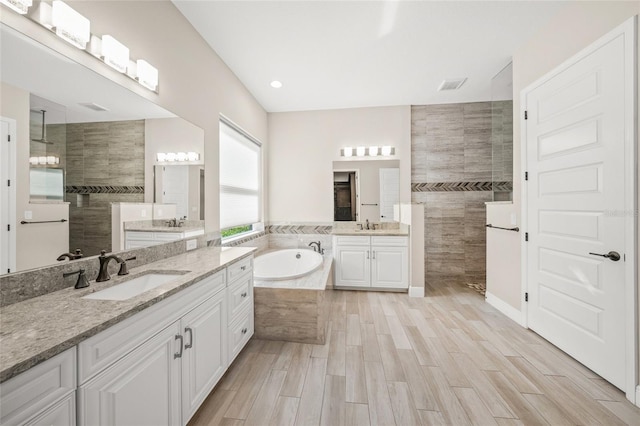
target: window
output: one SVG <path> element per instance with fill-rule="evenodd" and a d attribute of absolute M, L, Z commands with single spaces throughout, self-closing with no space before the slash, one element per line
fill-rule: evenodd
<path fill-rule="evenodd" d="M 261 144 L 234 126 L 222 119 L 220 125 L 220 225 L 223 238 L 251 231 L 253 224 L 260 221 L 261 176 L 260 170 L 261 156 Z"/>

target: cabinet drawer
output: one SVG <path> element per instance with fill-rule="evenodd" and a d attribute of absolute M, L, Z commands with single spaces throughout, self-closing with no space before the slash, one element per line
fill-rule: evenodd
<path fill-rule="evenodd" d="M 252 305 L 253 297 L 253 280 L 252 273 L 249 272 L 239 278 L 227 288 L 228 318 L 228 323 L 231 324 L 246 307 Z"/>
<path fill-rule="evenodd" d="M 236 279 L 247 272 L 252 271 L 252 263 L 254 257 L 250 256 L 235 263 L 227 267 L 227 283 L 231 284 Z"/>
<path fill-rule="evenodd" d="M 335 242 L 334 247 L 338 245 L 344 245 L 359 246 L 357 245 L 368 246 L 370 243 L 370 236 L 335 236 Z"/>
<path fill-rule="evenodd" d="M 153 241 L 154 239 L 154 233 L 152 232 L 138 231 L 125 231 L 126 239 L 129 240 L 144 240 Z"/>
<path fill-rule="evenodd" d="M 156 242 L 157 241 L 173 241 L 177 240 L 182 239 L 184 233 L 180 232 L 157 232 L 154 234 Z"/>
<path fill-rule="evenodd" d="M 254 320 L 253 309 L 249 308 L 241 313 L 239 318 L 229 326 L 228 335 L 229 342 L 228 346 L 229 350 L 229 364 L 231 364 L 235 358 L 246 344 L 253 334 L 254 330 Z"/>
<path fill-rule="evenodd" d="M 408 238 L 403 236 L 371 236 L 371 245 L 388 246 L 406 247 L 408 244 Z"/>
<path fill-rule="evenodd" d="M 78 360 L 79 382 L 83 383 L 134 349 L 180 317 L 207 298 L 225 289 L 225 275 L 223 270 L 202 280 L 191 287 L 121 322 L 82 342 L 78 346 Z"/>
<path fill-rule="evenodd" d="M 199 230 L 185 231 L 183 235 L 184 238 L 188 238 L 201 235 L 204 235 L 204 229 L 197 229 Z"/>
<path fill-rule="evenodd" d="M 74 392 L 76 387 L 76 348 L 73 347 L 58 355 L 1 384 L 0 389 L 0 424 L 21 424 L 57 401 Z"/>

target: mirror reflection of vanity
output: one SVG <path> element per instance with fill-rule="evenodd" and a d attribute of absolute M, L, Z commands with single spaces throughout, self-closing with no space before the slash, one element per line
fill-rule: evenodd
<path fill-rule="evenodd" d="M 351 161 L 333 161 L 334 214 L 334 221 L 354 221 L 389 222 L 393 221 L 394 205 L 399 203 L 399 160 L 355 160 Z"/>
<path fill-rule="evenodd" d="M 170 234 L 181 235 L 193 231 L 204 232 L 204 131 L 181 118 L 104 77 L 78 64 L 3 24 L 0 28 L 2 41 L 0 116 L 15 136 L 15 151 L 0 157 L 1 167 L 13 171 L 13 190 L 2 202 L 3 215 L 14 216 L 15 237 L 0 241 L 0 255 L 3 274 L 54 264 L 59 255 L 80 249 L 85 256 L 96 255 L 103 249 L 109 252 L 123 249 L 124 230 L 131 223 L 138 227 L 166 227 L 170 218 L 182 219 L 183 227 Z M 157 153 L 198 153 L 198 158 L 158 162 Z M 158 198 L 158 183 L 171 195 Z M 154 174 L 161 167 L 170 172 Z M 182 179 L 186 180 L 176 184 L 173 179 Z"/>

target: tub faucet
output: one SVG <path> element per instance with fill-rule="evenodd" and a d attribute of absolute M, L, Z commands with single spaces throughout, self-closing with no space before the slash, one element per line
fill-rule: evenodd
<path fill-rule="evenodd" d="M 101 254 L 98 258 L 100 262 L 100 267 L 98 277 L 96 278 L 96 282 L 100 282 L 110 280 L 110 275 L 108 272 L 108 267 L 109 263 L 113 258 L 117 263 L 121 264 L 125 261 L 117 255 L 113 254 L 106 256 L 106 251 L 102 249 Z"/>
<path fill-rule="evenodd" d="M 324 249 L 321 248 L 321 242 L 319 241 L 314 241 L 310 243 L 309 242 L 308 246 L 312 247 L 314 251 L 320 253 L 322 256 L 324 253 Z"/>

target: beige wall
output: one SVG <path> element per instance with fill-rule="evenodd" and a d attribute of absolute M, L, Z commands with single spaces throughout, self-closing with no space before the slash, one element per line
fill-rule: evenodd
<path fill-rule="evenodd" d="M 629 18 L 640 13 L 640 1 L 629 2 L 571 2 L 531 39 L 526 43 L 518 48 L 513 57 L 514 118 L 513 122 L 514 138 L 514 183 L 513 204 L 510 210 L 502 213 L 508 215 L 515 213 L 520 224 L 521 208 L 521 181 L 522 177 L 521 156 L 521 127 L 520 94 L 523 89 Z M 520 287 L 506 282 L 503 286 L 494 286 L 491 294 L 520 310 Z M 521 272 L 521 262 L 513 262 L 508 275 L 520 277 Z M 520 243 L 513 240 L 511 249 L 520 256 Z"/>
<path fill-rule="evenodd" d="M 32 221 L 39 221 L 69 219 L 69 203 L 29 203 L 29 172 L 30 139 L 29 130 L 29 93 L 25 91 L 0 82 L 0 116 L 16 120 L 16 139 L 15 144 L 16 164 L 23 164 L 25 167 L 16 167 L 16 223 L 15 227 L 16 235 L 16 270 L 20 271 L 43 265 L 56 263 L 57 256 L 69 250 L 69 222 L 61 223 L 21 225 L 20 221 L 24 219 L 25 211 L 32 211 Z M 48 238 L 42 238 L 44 234 Z"/>
<path fill-rule="evenodd" d="M 152 93 L 84 52 L 74 48 L 58 38 L 54 34 L 23 17 L 13 13 L 3 13 L 0 17 L 1 21 L 146 98 L 203 129 L 205 142 L 204 154 L 206 171 L 205 177 L 207 190 L 205 211 L 206 229 L 210 231 L 219 229 L 218 160 L 219 144 L 218 121 L 219 115 L 223 114 L 260 140 L 266 148 L 268 144 L 267 133 L 267 114 L 239 80 L 201 37 L 170 1 L 69 1 L 70 6 L 91 20 L 92 32 L 97 35 L 110 34 L 128 46 L 132 58 L 143 58 L 158 68 L 160 77 L 159 94 Z"/>
<path fill-rule="evenodd" d="M 280 113 L 269 113 L 269 189 L 268 193 L 270 221 L 275 222 L 289 221 L 298 222 L 331 222 L 333 218 L 333 161 L 341 160 L 340 149 L 344 147 L 393 145 L 397 153 L 392 158 L 400 161 L 400 202 L 410 202 L 411 152 L 410 129 L 410 106 L 386 107 Z"/>

